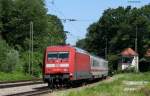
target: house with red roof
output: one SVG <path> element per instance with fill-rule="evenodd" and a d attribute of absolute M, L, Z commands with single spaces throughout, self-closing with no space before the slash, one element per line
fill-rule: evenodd
<path fill-rule="evenodd" d="M 123 50 L 120 55 L 121 55 L 121 60 L 120 65 L 121 63 L 121 69 L 124 70 L 128 68 L 134 67 L 136 70 L 137 72 L 139 68 L 138 67 L 138 53 L 136 52 L 131 48 L 127 48 Z"/>

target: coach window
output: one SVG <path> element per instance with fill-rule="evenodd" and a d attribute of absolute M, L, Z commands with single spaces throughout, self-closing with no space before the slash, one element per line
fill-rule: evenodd
<path fill-rule="evenodd" d="M 58 57 L 58 53 L 50 52 L 48 54 L 48 59 L 57 59 Z"/>
<path fill-rule="evenodd" d="M 69 57 L 69 53 L 67 52 L 60 52 L 58 56 L 60 59 L 67 59 Z"/>
<path fill-rule="evenodd" d="M 93 67 L 97 67 L 99 64 L 96 59 L 94 60 L 93 61 Z"/>

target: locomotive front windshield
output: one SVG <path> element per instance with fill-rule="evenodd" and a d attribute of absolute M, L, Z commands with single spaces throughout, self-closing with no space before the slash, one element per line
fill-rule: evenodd
<path fill-rule="evenodd" d="M 48 59 L 68 59 L 69 57 L 69 52 L 49 52 L 48 55 Z"/>
<path fill-rule="evenodd" d="M 50 53 L 52 52 L 48 53 L 48 59 L 57 59 L 58 58 L 58 54 L 56 53 Z"/>

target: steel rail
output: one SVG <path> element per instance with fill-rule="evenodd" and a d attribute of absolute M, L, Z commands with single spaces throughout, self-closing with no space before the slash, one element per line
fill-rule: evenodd
<path fill-rule="evenodd" d="M 39 96 L 39 95 L 48 93 L 53 92 L 47 88 L 45 89 L 44 89 L 32 91 L 19 93 L 7 95 L 3 95 L 6 96 Z"/>
<path fill-rule="evenodd" d="M 43 84 L 45 82 L 41 81 L 27 81 L 23 82 L 17 82 L 9 83 L 11 82 L 7 83 L 1 83 L 0 85 L 0 89 L 5 88 L 15 87 L 24 86 L 32 85 L 37 84 Z"/>

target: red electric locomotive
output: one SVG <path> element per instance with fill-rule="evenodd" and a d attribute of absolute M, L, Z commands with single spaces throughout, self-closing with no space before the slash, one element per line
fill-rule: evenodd
<path fill-rule="evenodd" d="M 97 78 L 99 78 L 103 76 L 107 76 L 108 72 L 108 68 L 107 64 L 108 62 L 101 58 L 96 57 L 91 55 L 87 52 L 81 49 L 67 45 L 63 46 L 50 46 L 46 48 L 44 56 L 43 73 L 43 78 L 45 82 L 47 82 L 50 87 L 53 87 L 54 85 L 61 84 L 66 84 L 66 83 L 75 81 L 92 79 Z"/>

